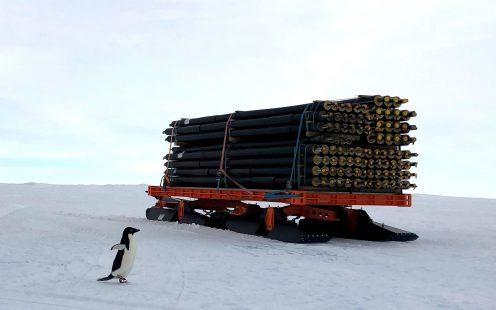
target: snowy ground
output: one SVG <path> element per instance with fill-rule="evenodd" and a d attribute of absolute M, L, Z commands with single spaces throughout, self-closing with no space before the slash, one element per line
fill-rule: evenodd
<path fill-rule="evenodd" d="M 415 232 L 421 237 L 416 241 L 407 243 L 391 242 L 374 242 L 334 239 L 325 244 L 290 244 L 197 226 L 147 221 L 144 217 L 145 209 L 155 202 L 144 193 L 146 186 L 72 186 L 37 184 L 0 184 L 0 309 L 342 309 L 496 309 L 496 200 L 459 198 L 421 195 L 414 195 L 414 207 L 407 209 L 391 207 L 372 207 L 366 208 L 374 220 Z M 119 241 L 122 228 L 130 225 L 142 230 L 136 234 L 138 252 L 134 269 L 128 278 L 131 283 L 95 282 L 96 278 L 108 275 L 115 252 L 110 252 L 110 247 Z"/>

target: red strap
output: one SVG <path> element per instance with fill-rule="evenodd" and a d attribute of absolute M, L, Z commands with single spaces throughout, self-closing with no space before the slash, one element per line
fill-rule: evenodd
<path fill-rule="evenodd" d="M 244 186 L 243 186 L 230 177 L 224 169 L 223 166 L 224 166 L 225 150 L 226 145 L 228 137 L 228 134 L 230 127 L 232 119 L 233 114 L 232 112 L 227 120 L 224 135 L 223 146 L 222 148 L 220 164 L 219 171 L 220 172 L 231 181 L 240 188 L 250 193 L 252 192 L 248 191 L 247 190 Z"/>

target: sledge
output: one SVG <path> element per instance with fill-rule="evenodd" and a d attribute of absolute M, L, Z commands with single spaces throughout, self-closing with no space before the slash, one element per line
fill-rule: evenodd
<path fill-rule="evenodd" d="M 176 187 L 148 186 L 147 194 L 157 199 L 156 205 L 146 210 L 146 217 L 150 220 L 173 222 L 184 224 L 193 224 L 228 230 L 239 233 L 258 236 L 289 243 L 304 243 L 327 242 L 333 237 L 378 241 L 411 241 L 418 238 L 417 234 L 372 221 L 365 210 L 355 208 L 358 206 L 388 206 L 411 207 L 411 194 L 386 194 L 338 193 L 303 191 L 278 191 L 243 189 Z"/>

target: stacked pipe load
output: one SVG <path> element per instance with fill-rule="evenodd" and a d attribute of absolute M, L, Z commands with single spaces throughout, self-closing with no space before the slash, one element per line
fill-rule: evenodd
<path fill-rule="evenodd" d="M 172 122 L 164 132 L 167 136 L 166 140 L 174 145 L 166 156 L 165 184 L 169 186 L 230 188 L 243 187 L 257 189 L 293 189 L 341 192 L 400 193 L 404 190 L 417 187 L 409 180 L 417 175 L 409 170 L 418 163 L 409 161 L 418 155 L 404 148 L 417 140 L 409 134 L 418 127 L 409 123 L 410 119 L 416 116 L 416 112 L 403 109 L 408 100 L 397 97 L 377 96 L 360 96 L 351 99 L 331 101 L 318 100 L 311 103 L 270 109 L 247 111 L 189 119 L 182 119 Z"/>

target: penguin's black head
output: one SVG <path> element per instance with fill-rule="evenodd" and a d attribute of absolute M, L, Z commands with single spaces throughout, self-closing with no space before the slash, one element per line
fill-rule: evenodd
<path fill-rule="evenodd" d="M 125 235 L 129 234 L 133 234 L 140 231 L 141 230 L 131 227 L 126 227 L 123 232 Z"/>

